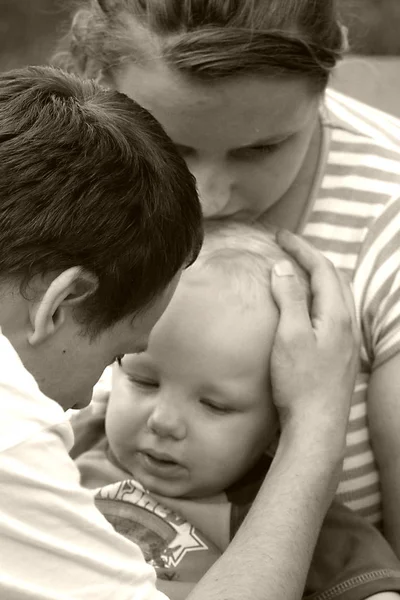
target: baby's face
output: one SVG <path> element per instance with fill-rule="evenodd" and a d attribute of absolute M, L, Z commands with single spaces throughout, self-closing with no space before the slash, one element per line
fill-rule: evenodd
<path fill-rule="evenodd" d="M 202 497 L 220 492 L 238 479 L 255 463 L 274 436 L 277 426 L 277 418 L 271 399 L 269 368 L 270 353 L 277 323 L 277 309 L 269 297 L 261 307 L 244 309 L 239 300 L 233 300 L 222 293 L 224 284 L 210 272 L 193 276 L 184 276 L 169 307 L 152 331 L 146 353 L 124 356 L 121 364 L 114 367 L 113 384 L 106 419 L 106 429 L 111 451 L 116 461 L 148 490 L 170 497 Z"/>

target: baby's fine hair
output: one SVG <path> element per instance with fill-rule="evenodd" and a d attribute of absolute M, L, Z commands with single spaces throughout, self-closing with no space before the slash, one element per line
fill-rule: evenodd
<path fill-rule="evenodd" d="M 0 277 L 18 283 L 26 291 L 32 277 L 54 274 L 78 265 L 95 277 L 98 287 L 82 304 L 76 315 L 85 330 L 95 335 L 124 317 L 141 311 L 163 291 L 177 272 L 197 257 L 202 241 L 202 216 L 194 179 L 172 143 L 156 120 L 144 109 L 124 95 L 49 67 L 31 67 L 0 74 Z"/>
<path fill-rule="evenodd" d="M 101 72 L 110 74 L 128 61 L 146 64 L 146 61 L 160 58 L 173 70 L 200 81 L 211 81 L 239 75 L 304 76 L 320 91 L 325 88 L 332 70 L 346 48 L 346 37 L 337 17 L 335 0 L 84 0 L 75 14 L 70 31 L 61 43 L 53 59 L 54 64 L 87 76 L 95 77 Z"/>
<path fill-rule="evenodd" d="M 276 243 L 274 230 L 259 224 L 247 224 L 235 221 L 210 221 L 205 224 L 205 235 L 203 245 L 198 258 L 183 274 L 184 278 L 209 270 L 216 272 L 225 286 L 222 292 L 225 298 L 232 297 L 238 298 L 244 308 L 250 308 L 264 301 L 270 290 L 271 272 L 274 264 L 279 261 L 288 260 L 293 264 L 296 275 L 304 290 L 308 302 L 310 298 L 309 279 L 301 267 Z"/>

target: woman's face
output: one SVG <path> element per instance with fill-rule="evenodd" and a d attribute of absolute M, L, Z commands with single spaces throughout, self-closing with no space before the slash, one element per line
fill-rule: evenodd
<path fill-rule="evenodd" d="M 186 161 L 189 168 L 196 178 L 205 217 L 235 217 L 249 219 L 257 218 L 281 199 L 295 181 L 302 167 L 315 127 L 318 112 L 319 98 L 304 78 L 271 78 L 252 76 L 234 78 L 215 83 L 202 83 L 190 81 L 155 60 L 151 65 L 142 66 L 131 64 L 125 66 L 114 76 L 113 85 L 149 110 L 163 126 Z"/>

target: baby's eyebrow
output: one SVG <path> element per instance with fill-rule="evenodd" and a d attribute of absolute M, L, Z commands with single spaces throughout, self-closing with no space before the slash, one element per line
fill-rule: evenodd
<path fill-rule="evenodd" d="M 209 398 L 214 397 L 224 401 L 229 402 L 239 403 L 243 400 L 243 396 L 239 393 L 234 392 L 231 387 L 222 385 L 212 385 L 207 387 L 206 389 L 202 390 L 202 396 Z"/>

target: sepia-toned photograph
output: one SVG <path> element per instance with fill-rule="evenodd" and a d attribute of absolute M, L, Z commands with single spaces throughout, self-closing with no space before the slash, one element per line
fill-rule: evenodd
<path fill-rule="evenodd" d="M 400 0 L 0 0 L 0 600 L 400 600 Z"/>

